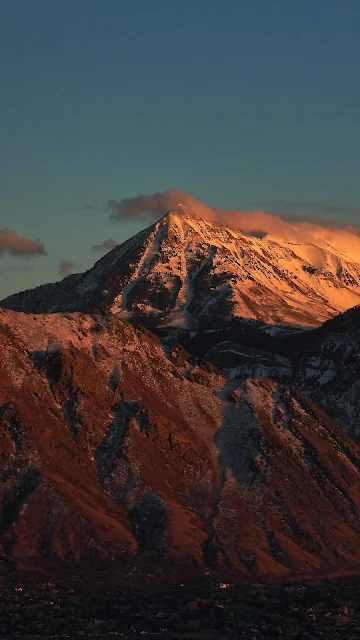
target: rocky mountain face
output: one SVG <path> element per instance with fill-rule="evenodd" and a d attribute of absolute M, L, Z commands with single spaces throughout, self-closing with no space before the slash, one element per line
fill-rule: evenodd
<path fill-rule="evenodd" d="M 153 225 L 114 249 L 102 258 L 87 272 L 70 276 L 58 283 L 45 285 L 9 297 L 0 304 L 5 308 L 36 313 L 76 311 L 92 312 L 100 309 L 111 312 L 123 318 L 145 323 L 151 328 L 159 326 L 199 330 L 222 327 L 225 322 L 238 317 L 252 319 L 268 324 L 289 324 L 315 326 L 352 306 L 360 303 L 360 264 L 329 244 L 317 245 L 291 242 L 268 236 L 258 237 L 201 220 L 192 212 L 180 205 Z"/>
<path fill-rule="evenodd" d="M 317 246 L 246 234 L 206 222 L 180 207 L 104 256 L 91 270 L 7 298 L 0 306 L 0 559 L 3 571 L 104 573 L 136 585 L 147 580 L 176 581 L 207 576 L 231 580 L 268 581 L 360 572 L 360 306 L 340 312 L 359 302 L 360 265 L 327 243 Z"/>
<path fill-rule="evenodd" d="M 302 336 L 302 342 L 298 343 L 297 350 L 293 349 L 293 382 L 335 419 L 338 424 L 358 442 L 360 442 L 360 307 L 356 307 L 324 323 L 317 331 L 307 333 Z"/>
<path fill-rule="evenodd" d="M 318 328 L 305 330 L 297 328 L 273 327 L 259 323 L 234 320 L 222 329 L 217 331 L 206 331 L 198 335 L 183 334 L 168 336 L 167 343 L 178 339 L 184 348 L 193 354 L 205 359 L 221 369 L 235 385 L 248 378 L 259 376 L 270 377 L 285 386 L 299 389 L 324 410 L 356 441 L 360 441 L 360 307 L 355 307 L 326 322 Z"/>
<path fill-rule="evenodd" d="M 165 343 L 147 330 L 123 321 L 115 315 L 74 313 L 35 314 L 0 310 L 0 490 L 1 510 L 0 537 L 2 570 L 75 571 L 109 571 L 127 581 L 170 580 L 209 576 L 249 580 L 278 580 L 360 571 L 360 448 L 310 397 L 308 391 L 269 376 L 228 377 L 214 365 L 174 343 Z M 301 336 L 303 348 L 294 379 L 301 381 L 301 373 L 317 356 L 336 362 L 336 343 L 341 350 L 357 331 L 356 318 L 349 313 Z M 263 328 L 253 325 L 263 352 L 270 358 Z M 293 356 L 273 349 L 285 370 Z M 285 341 L 296 339 L 291 334 L 280 338 L 284 349 Z"/>

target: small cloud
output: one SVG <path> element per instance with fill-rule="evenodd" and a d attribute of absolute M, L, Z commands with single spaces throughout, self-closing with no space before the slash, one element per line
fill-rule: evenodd
<path fill-rule="evenodd" d="M 348 224 L 343 227 L 344 231 L 345 231 L 353 235 L 360 236 L 360 228 L 354 225 Z"/>
<path fill-rule="evenodd" d="M 200 203 L 192 196 L 176 189 L 169 189 L 169 190 L 148 195 L 141 195 L 131 198 L 126 198 L 119 201 L 113 200 L 108 201 L 106 207 L 110 214 L 110 221 L 119 221 L 124 219 L 141 218 L 155 218 L 174 207 L 181 202 L 187 206 L 196 205 L 198 210 Z"/>
<path fill-rule="evenodd" d="M 82 208 L 83 211 L 92 212 L 98 211 L 98 207 L 96 207 L 93 205 L 83 205 Z"/>
<path fill-rule="evenodd" d="M 8 229 L 0 230 L 0 256 L 6 254 L 19 257 L 28 258 L 38 255 L 47 255 L 44 245 L 39 239 L 32 240 L 18 235 L 17 232 Z"/>
<path fill-rule="evenodd" d="M 94 252 L 107 252 L 115 248 L 118 244 L 115 240 L 111 239 L 106 239 L 108 240 L 104 240 L 101 244 L 96 244 L 91 247 L 91 251 Z"/>
<path fill-rule="evenodd" d="M 66 277 L 70 275 L 74 272 L 75 265 L 74 262 L 70 261 L 60 261 L 59 264 L 59 273 L 62 277 Z"/>

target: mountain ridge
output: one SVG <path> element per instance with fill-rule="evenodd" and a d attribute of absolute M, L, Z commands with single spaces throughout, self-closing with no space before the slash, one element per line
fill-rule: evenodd
<path fill-rule="evenodd" d="M 143 322 L 149 322 L 151 326 L 176 327 L 195 330 L 216 327 L 234 317 L 241 317 L 258 320 L 267 324 L 289 324 L 316 326 L 348 308 L 360 303 L 360 264 L 347 259 L 341 251 L 327 245 L 323 248 L 310 244 L 289 242 L 268 236 L 260 237 L 202 220 L 179 204 L 177 209 L 166 214 L 155 223 L 115 248 L 95 263 L 94 267 L 82 274 L 74 274 L 57 283 L 45 285 L 13 295 L 0 302 L 2 307 L 33 312 L 81 311 L 89 312 L 99 309 L 117 314 L 123 318 Z"/>
<path fill-rule="evenodd" d="M 344 260 L 322 248 L 317 248 L 317 267 L 305 260 L 308 245 L 299 245 L 298 256 L 289 245 L 215 225 L 181 210 L 168 214 L 100 259 L 89 271 L 8 299 L 0 308 L 0 567 L 9 571 L 76 572 L 110 572 L 120 580 L 169 582 L 187 579 L 225 579 L 229 581 L 281 581 L 360 572 L 360 498 L 359 305 L 335 317 L 335 308 L 324 298 L 326 291 L 339 301 L 339 290 L 357 296 L 357 265 Z M 288 323 L 287 309 L 298 319 L 305 303 L 311 312 L 300 327 Z M 152 319 L 157 335 L 144 327 Z M 320 257 L 332 270 L 320 269 Z M 282 325 L 273 323 L 282 309 Z M 319 326 L 320 315 L 331 318 Z M 263 313 L 255 317 L 256 304 Z M 320 285 L 317 292 L 308 283 Z"/>
<path fill-rule="evenodd" d="M 0 309 L 0 395 L 1 481 L 0 562 L 14 571 L 33 565 L 42 571 L 83 570 L 93 572 L 113 569 L 122 580 L 131 572 L 134 580 L 155 579 L 163 582 L 188 578 L 277 581 L 354 572 L 360 568 L 359 538 L 360 502 L 360 448 L 320 409 L 300 391 L 263 376 L 231 381 L 219 370 L 175 345 L 166 350 L 157 337 L 112 315 L 78 313 L 30 314 Z"/>

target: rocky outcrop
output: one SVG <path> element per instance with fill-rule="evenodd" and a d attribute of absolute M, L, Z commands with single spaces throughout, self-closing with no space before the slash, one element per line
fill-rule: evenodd
<path fill-rule="evenodd" d="M 148 331 L 112 316 L 76 314 L 35 315 L 2 310 L 0 314 L 0 446 L 1 561 L 5 570 L 76 571 L 98 572 L 108 569 L 123 579 L 170 581 L 207 575 L 249 581 L 301 578 L 360 569 L 360 448 L 301 390 L 265 376 L 230 380 L 215 367 L 176 344 L 165 345 Z"/>

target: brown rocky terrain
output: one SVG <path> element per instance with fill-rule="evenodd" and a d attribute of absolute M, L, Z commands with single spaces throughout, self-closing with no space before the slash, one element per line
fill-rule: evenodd
<path fill-rule="evenodd" d="M 0 309 L 0 387 L 1 559 L 4 570 L 78 571 L 112 571 L 130 580 L 178 580 L 208 575 L 248 581 L 276 580 L 355 572 L 360 568 L 360 448 L 320 409 L 300 391 L 265 377 L 229 381 L 216 367 L 175 345 L 165 348 L 157 337 L 112 315 L 60 314 L 30 314 Z"/>

